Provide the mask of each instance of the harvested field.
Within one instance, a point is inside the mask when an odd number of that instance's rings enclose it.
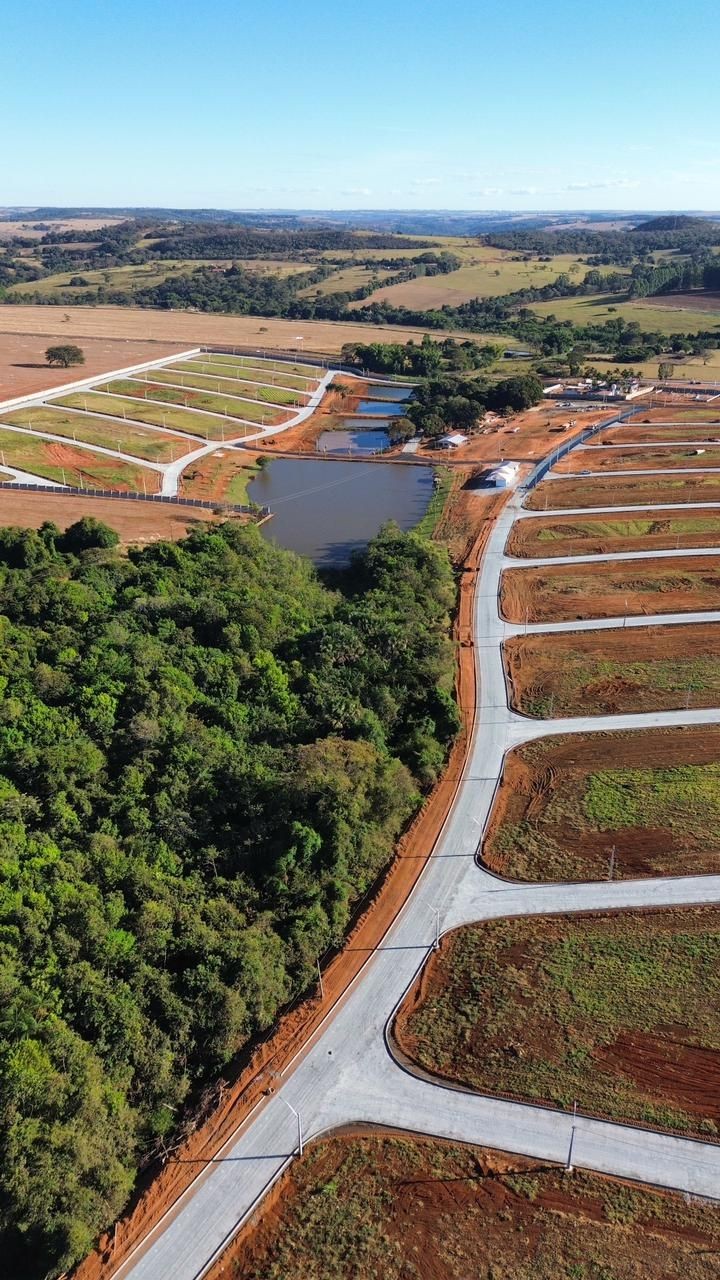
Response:
[[[0,466],[6,464],[39,475],[58,483],[81,487],[92,487],[154,493],[159,488],[159,476],[156,471],[76,447],[70,442],[66,445],[0,429]]]
[[[80,343],[85,355],[85,364],[68,369],[48,367],[45,361],[45,349],[61,336],[64,341],[74,341],[74,337],[62,331],[49,335],[27,335],[3,331],[2,321],[12,314],[14,308],[0,308],[0,401],[44,391],[95,375],[101,376],[115,370],[171,355],[194,344],[151,341],[142,339],[117,339],[83,338]]]
[[[44,431],[131,454],[152,462],[164,462],[169,461],[196,447],[197,443],[183,436],[160,433],[133,426],[118,420],[117,424],[94,416],[75,413],[48,405],[19,410],[4,416],[2,421],[11,425],[30,427],[37,431]]]
[[[84,338],[128,338],[147,342],[151,339],[188,346],[207,344],[248,345],[269,350],[295,348],[299,333],[304,336],[307,352],[337,353],[345,343],[397,342],[403,344],[409,341],[421,342],[425,332],[424,328],[317,321],[281,320],[263,317],[218,315],[116,307],[87,307],[51,308],[41,305],[0,307],[0,333],[33,334],[74,342]],[[467,340],[467,330],[433,330],[433,338],[452,336]],[[473,339],[481,343],[498,341],[511,346],[501,335],[482,334]]]
[[[676,516],[670,511],[649,511],[641,515],[540,517],[516,521],[511,531],[506,550],[508,554],[522,558],[548,558],[552,556],[579,556],[620,552],[701,548],[720,545],[720,511],[704,511],[700,508]]]
[[[504,657],[513,708],[532,717],[577,716],[720,706],[720,626],[715,624],[678,626],[607,629],[602,631],[514,637],[504,644]]]
[[[672,423],[662,422],[647,424],[627,425],[611,428],[599,434],[588,442],[588,447],[595,449],[612,444],[628,445],[633,444],[650,444],[663,443],[669,445],[676,441],[692,441],[701,446],[704,442],[720,443],[720,420],[716,423],[701,423],[691,421],[685,424],[676,422]]]
[[[232,418],[239,418],[260,424],[274,425],[285,420],[289,412],[238,398],[219,395],[191,388],[181,389],[173,385],[135,383],[129,380],[117,380],[111,383],[100,384],[94,389],[99,392],[135,398],[121,401],[125,406],[128,416],[132,416],[134,405],[138,400],[150,400],[192,409],[198,409]]]
[[[146,403],[141,399],[134,401],[121,399],[102,393],[88,392],[73,393],[54,402],[58,405],[118,418],[121,422],[125,418],[195,435],[209,440],[222,439],[225,433],[241,436],[251,429],[237,423],[228,425],[220,416],[216,418],[197,412],[188,412],[183,408]]]
[[[57,493],[26,492],[4,487],[0,489],[0,525],[8,525],[38,528],[46,521],[52,521],[62,529],[86,516],[92,516],[116,529],[123,545],[142,545],[164,539],[175,539],[183,537],[192,529],[209,521],[230,518],[244,522],[248,517],[234,514],[216,516],[212,510],[192,510],[181,505],[143,502],[119,499],[100,499]]]
[[[715,327],[720,318],[709,315],[707,310],[694,303],[689,307],[658,305],[658,297],[631,300],[618,294],[601,295],[581,295],[528,304],[529,309],[542,316],[554,315],[559,322],[568,321],[580,326],[601,324],[619,318],[629,323],[638,322],[644,330],[650,330],[669,335],[676,333],[694,333]],[[657,377],[657,359],[651,365]],[[700,362],[700,376],[702,376],[702,362]]]
[[[680,475],[673,478],[660,476],[616,477],[599,478],[571,477],[545,481],[531,492],[524,505],[531,510],[559,510],[578,507],[651,505],[655,503],[699,503],[720,501],[720,474],[694,476]]]
[[[686,310],[714,312],[720,312],[720,292],[709,290],[695,290],[685,293],[671,293],[663,295],[652,296],[652,307],[664,307],[675,310]]]
[[[460,929],[444,941],[398,1015],[396,1033],[401,1049],[428,1071],[490,1094],[499,1093],[568,1110],[578,1098],[581,1112],[711,1138],[717,1137],[720,1120],[720,912],[711,907],[571,918],[524,918],[486,922]]]
[[[481,1148],[420,1139],[366,1133],[362,1136],[336,1137],[312,1144],[301,1161],[294,1162],[254,1219],[211,1270],[207,1280],[382,1280],[565,1280],[636,1280],[656,1274],[657,1259],[662,1256],[662,1280],[709,1280],[714,1274],[720,1239],[720,1209],[714,1204],[688,1204],[683,1197],[576,1171],[572,1179],[544,1163]]]
[[[720,450],[714,445],[700,445],[676,449],[664,447],[657,449],[652,447],[632,449],[615,448],[609,449],[596,448],[576,450],[562,458],[554,467],[555,473],[578,474],[585,470],[596,472],[642,471],[655,470],[690,469],[706,470],[710,468],[720,468]]]
[[[274,390],[282,388],[298,392],[300,400],[317,388],[319,379],[279,372],[272,368],[264,369],[247,366],[234,365],[230,363],[221,364],[217,358],[208,357],[202,360],[180,361],[173,363],[172,370],[194,376],[198,373],[215,379],[220,378],[225,379],[225,390],[232,391],[234,382],[253,385],[269,384]]]
[[[552,737],[524,745],[509,752],[483,847],[483,860],[493,871],[510,879],[536,882],[603,880],[609,876],[611,850],[615,850],[613,873],[615,878],[720,873],[720,726],[695,726],[687,728]]]
[[[156,388],[165,384],[177,385],[205,391],[212,391],[230,397],[240,397],[276,404],[292,406],[306,403],[306,396],[280,386],[268,387],[260,383],[224,378],[215,378],[195,373],[175,372],[169,370],[154,372],[143,376],[142,381],[133,380],[131,384],[135,387],[133,394],[141,394],[139,388],[144,381],[148,386]],[[107,384],[112,388],[117,384]]]
[[[568,621],[596,618],[714,610],[720,608],[720,556],[684,557],[680,556],[638,562],[594,563],[583,566],[554,565],[532,568],[506,570],[501,578],[500,601],[502,616],[515,623]]]

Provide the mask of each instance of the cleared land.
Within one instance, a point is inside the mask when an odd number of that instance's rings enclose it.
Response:
[[[720,466],[720,450],[714,446],[699,445],[677,449],[664,447],[656,450],[651,447],[634,449],[613,448],[604,450],[598,449],[588,450],[580,449],[561,459],[554,469],[557,473],[578,474],[585,470],[614,472],[664,469],[669,470],[695,468],[702,470]]]
[[[122,399],[127,415],[132,417],[137,400],[159,401],[169,405],[202,410],[232,418],[248,419],[252,422],[271,424],[282,422],[287,418],[289,412],[236,397],[229,397],[188,387],[184,389],[172,385],[158,384],[151,388],[134,382],[120,380],[107,384],[98,384],[95,390],[100,393],[134,398],[130,400]],[[100,412],[99,401],[95,397],[92,406]],[[192,431],[191,418],[186,429]]]
[[[183,431],[209,439],[222,439],[225,432],[240,436],[250,429],[238,423],[226,424],[222,418],[215,418],[196,412],[188,412],[183,408],[155,405],[138,400],[134,401],[121,399],[101,393],[79,392],[61,398],[55,404],[116,417],[122,421],[124,417],[175,430]]]
[[[642,712],[689,707],[717,707],[720,703],[720,625],[697,625],[637,628],[515,637],[505,643],[504,655],[512,706],[524,714],[535,717],[572,716]]]
[[[79,342],[85,355],[85,364],[68,369],[48,367],[45,360],[45,348],[60,337],[60,333],[33,335],[3,332],[4,324],[0,329],[0,401],[47,390],[95,375],[101,375],[136,364],[172,355],[191,343],[177,343],[123,339],[104,339],[84,338]],[[13,317],[14,308],[0,308],[0,321]],[[63,333],[63,341],[75,341],[74,337]]]
[[[571,1179],[546,1164],[480,1148],[368,1134],[314,1143],[301,1161],[294,1162],[256,1222],[230,1248],[209,1275],[209,1280],[354,1280],[382,1277],[386,1280],[637,1280],[641,1276],[657,1275],[658,1258],[662,1258],[662,1280],[709,1280],[714,1274],[720,1240],[720,1209],[714,1204],[687,1204],[684,1198],[576,1171]]]
[[[306,350],[321,353],[337,353],[345,343],[398,342],[421,341],[425,331],[422,327],[406,327],[315,321],[284,320],[253,316],[233,316],[114,307],[72,307],[55,309],[42,305],[0,307],[0,333],[41,334],[71,342],[90,337],[128,338],[147,341],[153,339],[190,346],[206,343],[249,345],[269,350],[296,349],[298,335],[303,335]],[[498,342],[509,348],[518,344],[494,333],[474,336],[479,343]],[[467,341],[468,331],[432,330],[433,339],[451,336]]]
[[[501,578],[500,601],[503,617],[512,622],[549,622],[632,615],[714,610],[720,606],[720,556],[690,557],[678,556],[658,560],[598,563],[582,566],[553,565],[534,568],[508,569]]]
[[[322,372],[318,367],[311,364],[306,364],[299,360],[292,361],[274,361],[261,354],[249,356],[212,352],[207,355],[216,364],[242,370],[248,368],[263,371],[271,371],[276,373],[297,374],[314,380],[318,379]]]
[[[30,217],[24,220],[0,221],[0,239],[19,237],[39,240],[51,230],[56,233],[73,230],[92,231],[117,224],[125,220],[122,216],[109,216],[101,218],[71,218],[55,219]]]
[[[84,270],[80,268],[72,271],[57,273],[29,283],[23,282],[10,286],[6,292],[10,294],[40,293],[50,295],[59,292],[73,296],[82,295],[89,288],[94,289],[101,285],[108,290],[122,290],[130,292],[156,285],[171,277],[191,274],[197,269],[207,266],[217,268],[231,265],[232,259],[157,259],[143,264],[122,266],[99,270]],[[305,263],[275,262],[248,260],[240,263],[245,269],[255,271],[261,275],[275,275],[283,278],[310,270],[312,264]],[[71,285],[70,280],[80,278],[84,282],[79,285]]]
[[[482,852],[484,862],[499,875],[531,882],[605,880],[609,875],[612,849],[614,878],[675,875],[716,874],[720,871],[720,764],[720,728],[714,725],[687,728],[550,737],[509,752]]]
[[[720,541],[720,512],[696,510],[677,515],[667,511],[650,512],[635,516],[604,516],[539,518],[516,521],[507,543],[507,554],[521,558],[548,558],[552,556],[576,556],[650,550],[690,549],[718,545]]]
[[[141,381],[135,380],[127,384],[135,387],[133,394],[141,394],[138,388],[144,383],[156,389],[164,383],[190,387],[200,390],[214,391],[229,396],[246,397],[276,404],[295,406],[306,402],[305,397],[298,397],[297,393],[281,386],[267,387],[262,384],[224,378],[214,378],[194,373],[176,372],[168,370],[142,375]],[[109,384],[113,389],[117,384]]]
[[[89,498],[59,493],[30,493],[9,488],[0,488],[0,524],[38,528],[46,521],[52,521],[62,529],[86,516],[92,516],[106,523],[117,531],[124,545],[146,544],[163,539],[175,539],[185,536],[186,532],[209,521],[229,518],[225,515],[217,516],[210,510],[191,510],[181,505],[145,502],[134,500]],[[246,517],[232,514],[232,519],[244,521]]]
[[[371,266],[364,266],[360,264],[341,269],[317,284],[299,290],[299,297],[323,296],[340,292],[351,292],[358,288],[366,286],[377,279],[381,284],[386,278],[396,273],[392,270]],[[305,269],[311,269],[312,264],[306,264]],[[386,256],[395,256],[388,252]]]
[[[245,450],[221,449],[199,459],[185,470],[180,477],[180,487],[183,496],[218,502],[247,503],[248,499],[247,486],[257,472],[257,455]]]
[[[669,335],[675,333],[692,333],[720,327],[720,305],[717,316],[694,304],[692,308],[657,305],[657,298],[629,301],[616,294],[558,298],[547,302],[529,303],[529,307],[541,316],[554,315],[558,321],[570,321],[578,325],[596,325],[617,317],[629,322],[639,322],[643,329]],[[657,361],[654,366],[657,372]]]
[[[59,435],[135,455],[152,462],[166,462],[196,447],[197,443],[182,436],[146,431],[118,420],[117,424],[88,415],[65,412],[61,409],[50,406],[39,406],[12,412],[4,416],[2,422]]]
[[[561,509],[585,507],[649,505],[656,503],[699,503],[720,501],[720,475],[708,475],[667,477],[656,476],[589,478],[571,478],[546,481],[531,492],[524,505],[531,510]]]
[[[75,447],[70,442],[66,445],[0,429],[0,466],[7,464],[49,479],[57,483],[80,487],[93,487],[109,489],[154,492],[159,488],[159,475],[156,471]]]
[[[707,423],[703,425],[691,420],[685,423],[662,423],[634,425],[629,424],[611,428],[588,441],[588,448],[601,448],[607,445],[651,444],[661,442],[670,444],[674,441],[697,441],[699,445],[706,441],[716,442],[720,441],[720,416],[715,423]]]
[[[711,908],[575,918],[528,918],[485,922],[456,931],[430,960],[421,982],[398,1015],[397,1036],[403,1050],[427,1070],[490,1094],[499,1093],[568,1109],[577,1098],[581,1112],[715,1138],[720,1120],[720,913]]]

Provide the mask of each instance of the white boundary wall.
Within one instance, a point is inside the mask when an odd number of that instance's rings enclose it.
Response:
[[[89,389],[104,381],[160,367],[201,354],[201,347],[195,347],[174,354],[131,366],[102,373],[97,373],[87,378],[10,400],[0,402],[0,413],[9,412],[13,410],[33,405],[41,401],[51,400],[74,391]]]

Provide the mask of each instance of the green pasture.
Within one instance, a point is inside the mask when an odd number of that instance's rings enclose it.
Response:
[[[221,439],[227,434],[244,435],[248,429],[237,423],[227,423],[221,419],[198,413],[191,413],[182,408],[169,405],[167,409],[160,405],[151,404],[140,399],[131,401],[100,393],[82,392],[69,395],[54,402],[59,405],[112,416],[121,419],[125,418],[181,431],[212,440]]]
[[[278,386],[268,388],[263,384],[226,378],[222,375],[217,377],[183,372],[161,371],[133,380],[132,385],[137,389],[129,394],[140,394],[139,387],[147,383],[151,385],[160,383],[173,384],[198,390],[214,391],[229,397],[239,397],[292,407],[297,406],[302,407],[306,402],[306,396],[300,396],[293,390]]]
[[[3,421],[11,425],[27,427],[40,431],[45,431],[90,444],[102,446],[138,456],[152,462],[166,462],[193,448],[194,443],[181,436],[171,436],[144,430],[118,419],[117,424],[89,415],[64,412],[61,408],[42,406],[35,408],[27,408],[5,415]]]

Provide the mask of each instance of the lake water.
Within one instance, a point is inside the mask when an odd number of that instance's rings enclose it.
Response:
[[[388,519],[393,519],[403,530],[413,527],[424,515],[433,491],[431,468],[390,464],[277,458],[271,461],[248,485],[249,500],[271,508],[274,517],[261,527],[265,537],[312,559],[320,566],[338,566],[347,562],[352,551],[363,547]]]
[[[397,386],[386,384],[373,387],[372,394],[379,399],[391,401],[405,401],[411,398],[413,391],[412,387]]]
[[[390,416],[402,415],[406,412],[404,403],[399,403],[388,400],[370,400],[368,399],[359,401],[357,408],[357,413],[365,415],[381,415]]]
[[[341,429],[324,431],[318,438],[316,446],[318,452],[335,452],[347,454],[373,454],[387,447],[389,442],[388,428],[389,420],[378,421],[377,428],[373,422],[373,429],[357,429],[358,418],[345,419]]]

